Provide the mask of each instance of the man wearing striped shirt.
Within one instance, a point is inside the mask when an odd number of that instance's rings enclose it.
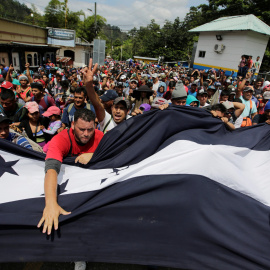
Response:
[[[9,132],[9,126],[12,122],[5,114],[1,113],[0,114],[0,139],[5,139],[18,145],[20,145],[26,148],[31,149],[32,149],[32,147],[29,143],[26,138],[22,136],[15,133]]]

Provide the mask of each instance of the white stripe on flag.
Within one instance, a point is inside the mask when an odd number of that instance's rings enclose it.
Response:
[[[90,170],[67,165],[62,165],[60,174],[58,178],[58,183],[65,182],[69,179],[66,188],[67,191],[61,195],[97,190],[104,188],[110,185],[130,179],[135,177],[147,175],[161,175],[180,174],[201,175],[251,197],[270,207],[270,172],[269,168],[270,160],[270,151],[256,151],[245,148],[221,145],[202,145],[189,141],[180,140],[175,142],[148,158],[134,165],[128,167],[118,168],[117,173],[111,169]],[[44,162],[31,160],[26,158],[21,158],[13,168],[19,176],[6,173],[0,178],[0,191],[1,189],[0,203],[14,201],[29,198],[40,197],[44,192]],[[13,161],[19,159],[18,156],[13,155],[0,151],[0,153],[6,161]],[[106,180],[101,184],[102,179]]]

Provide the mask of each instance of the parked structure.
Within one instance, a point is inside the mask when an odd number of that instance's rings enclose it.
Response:
[[[189,32],[196,32],[200,33],[195,55],[193,62],[193,69],[208,69],[213,67],[217,69],[225,70],[228,76],[233,71],[237,72],[239,63],[242,55],[246,57],[252,56],[254,61],[258,55],[262,62],[270,34],[270,27],[253,15],[244,15],[240,16],[223,17],[195,28],[190,30]]]

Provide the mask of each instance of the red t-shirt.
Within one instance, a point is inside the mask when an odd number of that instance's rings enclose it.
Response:
[[[69,128],[70,139],[69,138],[67,129],[64,130],[55,136],[53,138],[50,142],[49,145],[47,154],[45,160],[50,159],[55,159],[61,162],[62,162],[64,157],[68,156],[70,149],[71,145],[70,141],[71,138],[72,144],[72,156],[79,156],[80,154],[87,153],[93,153],[96,149],[104,134],[100,131],[96,129],[95,130],[94,134],[88,143],[84,145],[79,145],[76,141],[73,133],[73,129]]]
[[[33,96],[32,101],[36,101],[38,104],[38,105],[42,106],[43,110],[45,111],[51,106],[55,106],[55,104],[56,106],[55,101],[51,96],[47,95],[47,102],[46,104],[45,97],[44,97],[40,100],[36,100],[35,96],[34,98]],[[47,104],[48,102],[48,106]]]

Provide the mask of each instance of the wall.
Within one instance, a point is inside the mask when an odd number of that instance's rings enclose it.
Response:
[[[70,50],[74,52],[75,54],[75,58],[73,64],[74,67],[81,67],[89,63],[89,58],[88,60],[89,55],[91,55],[92,50],[90,46],[85,46],[79,45],[75,44],[77,45],[73,48],[74,47],[61,47],[59,50],[58,56],[64,56],[64,51],[66,50]]]
[[[47,45],[47,30],[44,28],[39,27],[26,24],[22,23],[15,22],[9,21],[11,20],[0,19],[0,23],[1,27],[0,32],[0,43],[11,43],[11,41],[16,42],[32,44],[41,45]]]
[[[240,59],[242,54],[248,55],[252,55],[255,61],[257,56],[263,58],[269,37],[252,31],[234,31],[229,32],[204,32],[200,33],[199,39],[196,52],[193,68],[197,68],[202,69],[211,67],[224,69],[237,72]],[[226,46],[222,53],[215,53],[214,48],[215,44],[222,44]],[[199,57],[199,51],[206,51],[205,58]],[[222,35],[222,40],[220,41],[216,39],[216,35]]]

